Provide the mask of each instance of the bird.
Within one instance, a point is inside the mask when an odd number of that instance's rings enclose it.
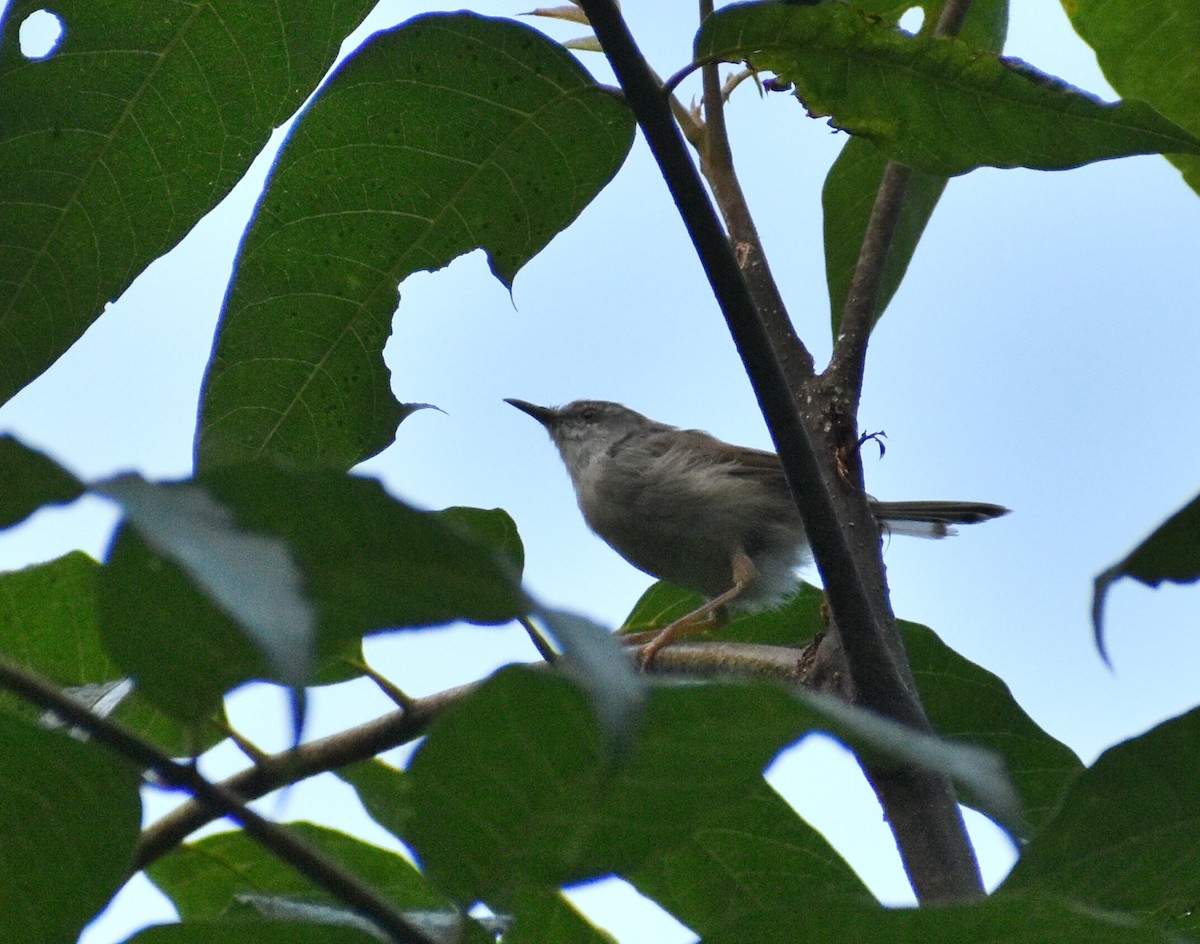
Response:
[[[631,565],[656,578],[705,596],[706,603],[659,631],[639,653],[643,666],[679,635],[718,624],[730,610],[760,610],[778,605],[799,587],[797,571],[810,557],[807,537],[776,453],[733,445],[700,430],[678,428],[654,420],[617,402],[580,399],[561,407],[545,407],[515,398],[506,402],[535,419],[547,430],[570,476],[580,510],[589,528]],[[889,533],[939,538],[955,534],[954,525],[979,523],[1009,513],[1003,505],[964,501],[870,501],[875,518]]]

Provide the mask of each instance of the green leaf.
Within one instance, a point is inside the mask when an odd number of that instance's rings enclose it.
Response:
[[[743,792],[728,796],[680,845],[658,851],[628,877],[635,887],[703,937],[729,924],[750,926],[767,902],[795,902],[798,909],[808,908],[811,901],[821,901],[822,910],[837,903],[853,903],[866,908],[876,901],[854,871],[816,830],[807,824],[766,782],[759,782]]]
[[[221,710],[225,693],[243,682],[269,676],[265,662],[238,625],[193,584],[182,568],[156,554],[132,529],[121,527],[114,535],[101,576],[99,600],[99,628],[104,647],[121,671],[135,680],[136,690],[152,704],[188,727],[198,727]]]
[[[1084,767],[1072,750],[1045,732],[1017,703],[1007,685],[998,677],[950,649],[928,627],[901,620],[900,627],[922,701],[933,728],[940,736],[956,742],[978,745],[1000,756],[1021,797],[1025,821],[1034,831],[1056,811],[1069,784],[1077,777]],[[1027,838],[1029,831],[1021,828],[1017,836]]]
[[[248,837],[242,830],[217,834],[183,845],[147,868],[147,875],[174,904],[185,923],[221,917],[241,894],[253,893],[335,904],[336,899]],[[397,908],[442,910],[451,907],[448,901],[431,888],[420,872],[405,858],[339,831],[303,822],[287,824],[287,831],[352,872]]]
[[[773,685],[714,684],[652,687],[638,740],[624,763],[615,768],[607,762],[598,727],[583,695],[562,677],[514,666],[498,673],[465,701],[438,718],[410,766],[403,837],[416,849],[431,878],[460,902],[481,899],[503,906],[518,889],[556,886],[614,872],[627,875],[687,840],[732,800],[759,788],[764,768],[780,749],[812,730],[829,730],[861,750],[877,751],[890,758],[922,763],[957,775],[980,761],[976,753],[940,744],[831,699],[801,698]]]
[[[542,890],[529,890],[518,896],[512,910],[515,918],[512,928],[502,935],[504,944],[617,944],[616,939],[593,925],[577,911],[561,893]]]
[[[853,136],[846,144],[831,168],[822,191],[826,277],[829,292],[832,336],[837,337],[867,226],[888,159],[867,139]],[[876,323],[886,309],[902,281],[926,226],[948,182],[948,177],[912,171],[886,261],[875,316]]]
[[[887,160],[870,141],[857,137],[849,139],[827,175],[822,194],[826,275],[830,302],[832,336],[836,339],[869,220]],[[911,175],[892,242],[888,251],[874,321],[883,315],[905,275],[923,232],[944,190],[948,178],[914,171]],[[1007,0],[988,0],[972,4],[959,37],[974,48],[998,52],[1002,49],[1007,25]],[[866,12],[882,15],[893,25],[913,4],[908,0],[874,0],[855,4]],[[925,36],[932,30],[943,3],[927,2],[921,4],[926,14],[921,32]]]
[[[524,568],[524,547],[515,523],[509,514],[501,508],[488,510],[461,506],[456,506],[442,510],[438,515],[448,527],[465,531],[474,541],[491,548],[498,561],[508,566],[514,578],[519,580]]]
[[[999,893],[1032,892],[1064,896],[1096,908],[1118,910],[1138,916],[1157,926],[1195,936],[1200,933],[1200,915],[1195,906],[1200,897],[1200,751],[1200,710],[1194,710],[1106,751],[1095,764],[1074,781],[1056,815],[1045,825],[1028,846]]]
[[[1102,913],[1047,896],[1012,896],[1000,901],[994,897],[979,904],[910,909],[855,908],[836,902],[815,905],[811,898],[805,896],[786,901],[766,901],[756,913],[729,918],[723,927],[705,934],[704,944],[744,944],[748,941],[795,941],[797,927],[808,929],[809,939],[826,944],[1008,944],[1183,944],[1180,939],[1140,925],[1121,914]]]
[[[10,436],[0,436],[0,479],[5,483],[0,493],[0,528],[12,527],[45,505],[70,503],[84,493],[84,487],[75,476],[44,454],[27,446]]]
[[[75,551],[56,560],[0,575],[0,649],[8,659],[60,686],[78,686],[118,679],[119,674],[100,646],[96,630],[96,603],[98,563],[82,551]]]
[[[335,770],[335,774],[354,789],[367,812],[378,824],[401,840],[407,834],[408,826],[413,810],[410,799],[411,781],[407,773],[375,759],[354,764]]]
[[[404,840],[415,849],[430,879],[454,899],[465,904],[482,898],[496,908],[521,887],[531,885],[553,888],[573,879],[590,877],[575,864],[589,838],[601,799],[605,752],[598,724],[582,692],[560,677],[514,667],[502,670],[465,701],[438,717],[410,766]]]
[[[203,487],[190,484],[156,485],[134,475],[125,475],[102,484],[95,490],[121,504],[127,525],[135,530],[150,549],[182,568],[192,583],[245,631],[263,654],[277,680],[295,690],[309,681],[313,659],[316,615],[303,585],[303,577],[287,543],[273,534],[238,526],[234,509],[214,499]]]
[[[50,8],[64,22],[65,34],[56,53],[34,62],[20,53],[17,26],[30,14],[46,6],[38,0],[17,0],[6,9],[0,43],[0,94],[5,116],[0,132],[0,230],[6,237],[0,264],[0,403],[7,400],[60,356],[149,263],[174,246],[240,179],[273,130],[295,111],[335,59],[341,40],[372,7],[370,0],[299,0],[280,5],[217,0],[198,6],[159,0],[61,0]]]
[[[836,338],[869,220],[887,161],[872,144],[861,138],[849,139],[829,172],[822,193],[826,274],[830,300],[832,336]],[[947,177],[912,172],[893,238],[887,254],[882,284],[874,316],[876,322],[882,316],[903,279],[920,238],[945,187]],[[995,52],[1002,50],[1007,29],[1008,0],[979,0],[971,4],[959,37],[973,48]],[[881,15],[894,25],[913,4],[907,0],[861,0],[855,5],[866,12]],[[931,35],[944,3],[927,1],[921,4],[925,14],[920,35]]]
[[[419,512],[389,497],[378,482],[321,469],[287,471],[265,463],[215,469],[188,482],[156,486],[165,491],[194,495],[199,488],[213,505],[227,510],[226,524],[236,531],[282,542],[298,565],[305,597],[317,613],[316,653],[321,665],[335,663],[368,632],[443,624],[458,619],[481,623],[504,623],[524,611],[526,603],[507,566],[465,529],[464,515]],[[150,700],[175,716],[194,723],[218,709],[224,693],[239,683],[266,676],[266,666],[237,623],[200,590],[176,564],[152,550],[131,528],[122,526],[114,540],[104,572],[101,597],[102,632],[107,649]],[[247,593],[274,594],[277,580],[239,559],[214,554],[206,563],[239,571]]]
[[[1200,77],[1195,69],[1182,67],[1200,59],[1200,22],[1194,0],[1065,0],[1062,4],[1077,32],[1095,51],[1098,63],[1109,83],[1121,96],[1144,100],[1167,118],[1194,134],[1200,134]],[[1200,191],[1200,160],[1172,154],[1169,159],[1183,172],[1185,179],[1194,190]]]
[[[255,921],[219,921],[213,920],[193,923],[160,925],[143,930],[128,940],[128,944],[379,944],[379,938],[362,930],[346,927],[335,927],[314,923]]]
[[[1018,704],[1002,679],[951,650],[927,627],[901,620],[899,624],[924,706],[937,734],[953,741],[981,746],[1002,757],[1022,800],[1026,824],[1034,829],[1055,809],[1068,783],[1083,769],[1080,761],[1070,749],[1041,729]],[[779,609],[738,616],[725,626],[703,638],[801,648],[825,627],[822,615],[823,592],[804,583],[798,592]],[[700,605],[701,597],[660,582],[652,586],[639,600],[625,625],[630,632],[661,628]],[[1020,824],[1015,820],[1007,825],[1015,829]]]
[[[343,64],[292,131],[240,253],[202,400],[197,459],[203,467],[271,454],[347,468],[389,445],[400,417],[382,355],[396,304],[396,285],[414,271],[437,269],[476,247],[485,248],[493,271],[507,286],[521,267],[574,219],[616,172],[632,144],[633,122],[621,102],[599,87],[567,51],[526,26],[464,14],[432,14],[378,35]]]
[[[688,635],[689,640],[705,639],[796,647],[804,645],[825,627],[821,612],[824,596],[818,588],[804,582],[797,592],[781,606],[774,609],[737,614],[726,624],[714,630]],[[661,581],[652,585],[639,599],[625,621],[622,632],[641,632],[663,628],[700,606],[704,601],[702,596]]]
[[[104,649],[99,632],[99,594],[100,565],[78,550],[56,560],[0,575],[0,651],[11,661],[66,689],[75,689],[114,683],[125,675]],[[149,740],[174,757],[202,751],[224,739],[225,735],[213,724],[189,731],[134,692],[118,706],[112,717],[129,730]],[[33,720],[39,712],[13,700],[13,706]]]
[[[607,744],[614,758],[624,757],[633,741],[645,702],[645,685],[615,634],[584,617],[542,607],[537,612],[539,619],[548,627],[563,650],[562,668],[571,674],[587,694],[607,739]]]
[[[869,139],[883,155],[926,173],[948,177],[982,166],[1064,169],[1099,160],[1144,153],[1200,153],[1200,141],[1140,101],[1106,104],[1024,64],[972,48],[962,41],[908,36],[883,21],[836,2],[808,6],[762,2],[726,7],[704,21],[696,42],[696,58],[745,61],[792,84],[811,115],[831,115],[834,126]]]
[[[1009,0],[975,0],[971,4],[958,37],[973,47],[997,51],[1003,48],[1007,30]],[[886,20],[890,24],[897,25],[905,13],[916,7],[922,9],[924,16],[918,35],[931,35],[943,8],[947,5],[946,0],[857,0],[853,6],[864,12]]]
[[[126,880],[140,826],[139,771],[106,750],[39,728],[0,712],[0,848],[0,924],[5,940],[70,944]]]
[[[1200,578],[1200,495],[1169,518],[1122,560],[1095,577],[1092,611],[1096,647],[1107,663],[1108,657],[1103,640],[1103,605],[1109,589],[1114,582],[1124,576],[1130,576],[1150,587],[1156,587],[1162,582],[1191,583]]]

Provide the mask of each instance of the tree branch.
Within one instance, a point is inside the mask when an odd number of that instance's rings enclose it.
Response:
[[[411,699],[407,709],[392,712],[358,726],[275,755],[267,755],[261,762],[222,781],[218,786],[243,804],[305,779],[368,759],[421,737],[438,714],[474,693],[484,683],[474,682],[419,699]],[[830,678],[839,674],[839,667],[828,666],[828,653],[812,645],[804,649],[733,643],[680,643],[662,650],[649,667],[654,673],[768,679],[829,691],[836,689]],[[143,830],[129,874],[138,872],[183,842],[190,833],[227,814],[198,797],[181,805]]]
[[[813,359],[796,334],[781,294],[771,272],[765,251],[735,170],[725,119],[725,93],[721,83],[718,62],[709,62],[702,67],[704,122],[703,145],[700,149],[700,170],[712,189],[716,205],[724,220],[738,265],[786,377],[793,401],[798,399],[802,387],[814,374]],[[701,21],[713,12],[713,0],[700,0]]]
[[[580,0],[614,69],[687,227],[749,375],[786,472],[790,488],[797,499],[834,611],[844,623],[870,626],[878,622],[859,573],[857,563],[839,527],[810,435],[794,408],[786,380],[733,253],[671,116],[670,108],[612,0]]]
[[[922,731],[930,731],[888,603],[877,531],[862,488],[854,412],[840,410],[835,386],[832,399],[817,396],[825,391],[811,387],[803,392],[807,425],[801,420],[770,336],[758,315],[756,305],[671,116],[667,98],[638,49],[613,0],[580,0],[657,162],[690,235],[747,370],[806,529],[827,594],[832,615],[831,634],[843,648],[851,687],[861,704]],[[977,899],[984,894],[978,869],[950,783],[943,777],[913,772],[896,777],[868,770],[892,827],[914,889],[922,902]],[[812,440],[818,432],[829,447],[825,462],[819,458]],[[847,534],[857,538],[852,550]]]
[[[885,167],[868,222],[841,320],[830,363],[825,372],[826,386],[841,389],[839,407],[846,415],[856,416],[862,389],[867,345],[876,319],[885,269],[911,178],[911,169],[890,160]]]
[[[266,849],[314,883],[375,922],[399,941],[414,944],[431,944],[431,940],[409,923],[405,916],[359,879],[276,824],[270,822],[245,807],[243,799],[225,787],[207,781],[194,767],[178,763],[150,744],[110,721],[99,717],[57,688],[5,661],[0,660],[0,686],[33,704],[50,711],[139,767],[151,771],[164,783],[188,791],[216,817],[229,816],[240,824],[246,833]]]
[[[391,712],[369,722],[325,738],[303,744],[292,750],[269,756],[261,762],[222,781],[221,787],[244,803],[309,777],[367,759],[420,737],[433,718],[447,706],[461,700],[477,688],[480,683],[472,683],[420,699],[411,699],[408,709]],[[223,815],[197,798],[183,804],[145,829],[137,847],[131,873],[141,870],[182,842],[190,833]]]
[[[886,165],[872,209],[840,322],[840,328],[829,367],[825,372],[826,388],[841,390],[840,409],[849,415],[856,415],[862,387],[867,343],[877,317],[879,299],[887,261],[907,193],[912,174],[908,167],[890,160]],[[971,0],[946,0],[932,34],[936,37],[951,37],[958,34],[969,11]]]

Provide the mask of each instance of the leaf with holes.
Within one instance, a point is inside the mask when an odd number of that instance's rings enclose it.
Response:
[[[0,45],[0,98],[5,112],[0,127],[0,227],[6,248],[0,254],[0,403],[9,398],[53,363],[148,264],[172,248],[241,178],[270,135],[300,105],[333,62],[341,42],[374,5],[370,0],[291,0],[284,4],[218,0],[197,4],[158,0],[61,0],[49,5],[66,27],[61,43],[49,58],[30,62],[20,51],[17,25],[46,5],[43,0],[17,0],[4,9]]]
[[[527,26],[465,14],[424,15],[377,36],[344,63],[292,130],[238,257],[203,395],[197,454],[202,467],[265,455],[347,468],[387,447],[403,414],[393,397],[382,354],[397,301],[396,285],[415,270],[436,270],[477,247],[485,248],[493,271],[507,286],[520,268],[575,218],[617,171],[632,143],[633,122],[623,104],[598,86],[570,54]]]
[[[747,62],[757,69],[774,71],[784,82],[794,83],[797,95],[813,116],[830,116],[833,126],[867,138],[886,156],[926,173],[950,177],[982,166],[1064,169],[1100,160],[1146,153],[1200,154],[1200,140],[1138,100],[1107,104],[1022,63],[978,50],[959,40],[913,37],[844,3],[825,3],[814,6],[755,2],[727,7],[706,19],[696,40],[696,58]]]

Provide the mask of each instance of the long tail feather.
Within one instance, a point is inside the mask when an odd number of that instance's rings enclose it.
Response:
[[[956,533],[952,526],[958,524],[973,524],[993,519],[1009,513],[1009,509],[999,505],[979,502],[937,501],[910,501],[890,502],[872,501],[872,510],[876,517],[890,533],[932,538],[946,537]]]

